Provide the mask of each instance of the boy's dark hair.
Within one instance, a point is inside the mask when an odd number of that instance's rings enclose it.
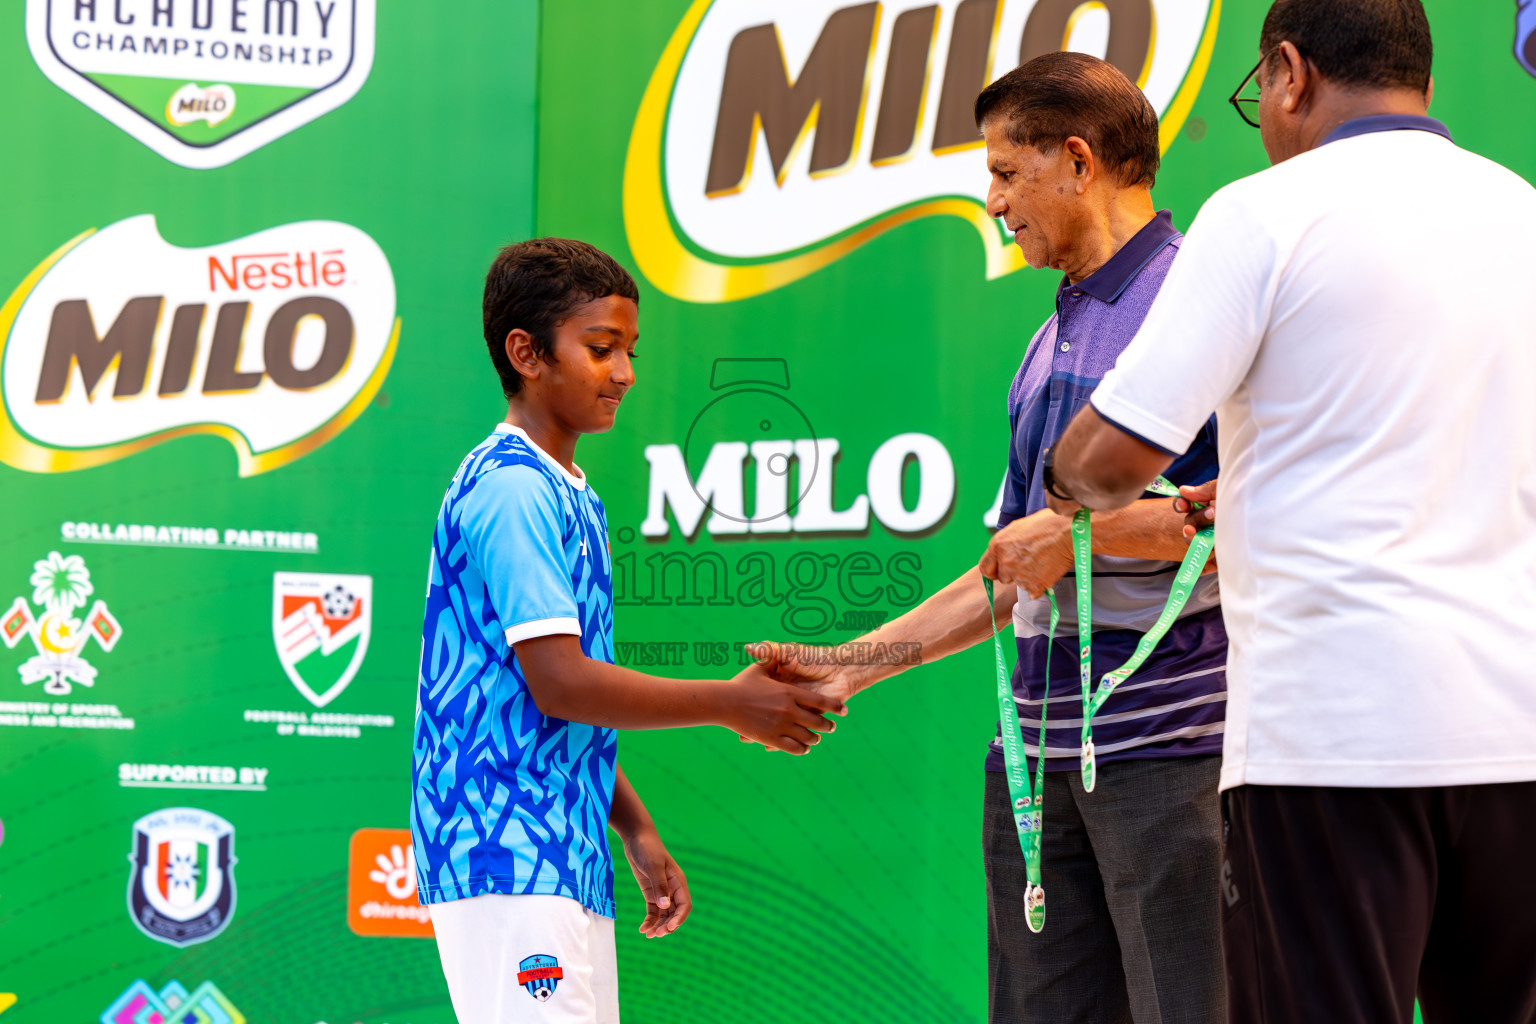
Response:
[[[1267,54],[1285,40],[1294,44],[1301,55],[1312,62],[1323,77],[1339,84],[1386,88],[1398,87],[1426,91],[1429,83],[1433,53],[1430,29],[1421,0],[1276,0],[1266,16],[1260,38],[1260,52]]]
[[[1008,139],[1019,145],[1032,147],[1047,155],[1056,152],[1072,135],[1084,139],[1108,171],[1125,186],[1153,185],[1160,162],[1158,116],[1144,95],[1117,67],[1091,55],[1065,51],[1044,54],[1019,66],[983,89],[975,102],[974,117],[979,128],[993,118],[1006,118]]]
[[[493,364],[501,380],[503,393],[509,400],[523,389],[524,379],[511,364],[504,348],[510,331],[521,328],[530,334],[535,353],[542,359],[551,359],[555,329],[582,304],[614,294],[639,302],[638,288],[632,276],[609,255],[584,241],[549,237],[524,241],[504,247],[493,262],[486,276],[482,306],[484,335]]]

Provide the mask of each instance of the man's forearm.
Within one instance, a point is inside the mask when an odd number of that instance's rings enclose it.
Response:
[[[918,656],[898,664],[870,664],[849,666],[848,673],[860,690],[919,664],[928,664],[969,648],[986,639],[991,634],[992,622],[980,570],[973,568],[906,614],[859,638],[856,642],[913,644]],[[996,606],[999,628],[1009,622],[1017,594],[1014,586],[997,586]]]
[[[1120,509],[1133,503],[1153,480],[1171,464],[1172,457],[1129,435],[1100,416],[1092,405],[1086,405],[1077,414],[1054,447],[1054,476],[1076,504],[1096,510]],[[1050,497],[1051,507],[1060,509],[1059,499]]]
[[[1189,546],[1182,533],[1185,517],[1176,511],[1170,498],[1142,499],[1120,509],[1092,514],[1092,540],[1094,553],[1112,556],[1181,562]]]

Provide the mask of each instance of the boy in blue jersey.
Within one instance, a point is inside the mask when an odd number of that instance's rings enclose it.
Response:
[[[509,404],[505,420],[463,460],[444,498],[434,535],[424,627],[414,752],[412,827],[420,898],[429,908],[459,1024],[618,1021],[612,873],[607,827],[617,832],[648,907],[640,932],[653,938],[675,931],[692,909],[686,880],[616,760],[616,730],[717,724],[772,748],[803,754],[834,726],[822,712],[847,713],[841,701],[774,681],[756,665],[729,681],[661,679],[614,666],[611,562],[604,508],[572,457],[579,436],[608,430],[633,379],[639,294],[631,276],[606,254],[580,241],[537,239],[504,248],[487,275],[483,311],[486,342]]]

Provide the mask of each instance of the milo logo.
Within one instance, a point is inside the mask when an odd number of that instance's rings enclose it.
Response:
[[[390,369],[398,337],[393,276],[385,256],[369,235],[349,225],[321,220],[284,225],[224,244],[182,249],[160,238],[153,215],[142,215],[78,236],[47,258],[17,287],[0,311],[0,462],[35,472],[59,472],[99,465],[188,434],[209,434],[227,439],[237,454],[240,475],[259,473],[291,462],[342,432],[365,409]]]
[[[978,91],[1019,63],[1045,53],[1068,48],[1103,56],[1140,86],[1162,119],[1162,145],[1166,149],[1189,113],[1213,49],[1220,0],[1141,0],[963,0],[950,6],[906,0],[886,4],[815,0],[789,5],[750,0],[696,0],[667,45],[647,87],[632,133],[625,171],[624,212],[629,241],[640,268],[659,289],[692,301],[733,301],[780,287],[823,267],[882,233],[919,217],[942,215],[969,221],[978,235],[988,277],[1023,267],[1017,248],[984,209],[988,180],[982,143],[971,116]]]

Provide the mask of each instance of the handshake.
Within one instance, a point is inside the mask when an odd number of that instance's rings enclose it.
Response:
[[[821,740],[822,734],[833,732],[837,724],[825,715],[847,716],[846,700],[869,683],[861,683],[855,662],[843,649],[855,646],[815,647],[794,643],[764,642],[746,645],[746,652],[757,661],[725,685],[733,688],[725,725],[737,733],[742,742],[762,744],[767,750],[802,755]]]

